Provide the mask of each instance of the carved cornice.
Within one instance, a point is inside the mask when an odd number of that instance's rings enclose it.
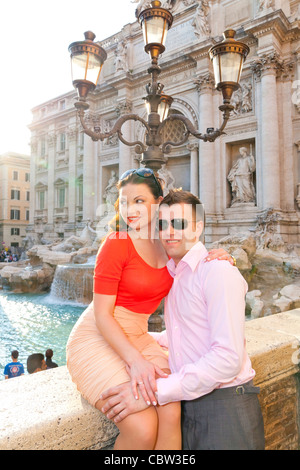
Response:
[[[118,103],[118,104],[115,109],[115,111],[118,117],[122,116],[126,114],[130,114],[132,110],[132,104],[130,101],[126,100],[123,101]]]
[[[271,74],[278,76],[283,72],[283,68],[284,66],[283,61],[277,52],[273,51],[269,53],[259,56],[251,62],[250,66],[256,78],[260,78],[264,75]]]
[[[207,73],[197,76],[195,80],[193,81],[196,86],[198,92],[200,93],[204,93],[213,89],[214,89],[215,85],[215,80],[213,74],[209,72],[208,71]]]
[[[57,140],[57,136],[55,132],[52,132],[47,135],[48,142],[48,146],[51,147],[55,147],[56,145]]]

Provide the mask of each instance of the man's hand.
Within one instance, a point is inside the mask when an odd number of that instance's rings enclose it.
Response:
[[[121,422],[125,418],[130,415],[148,408],[147,404],[142,397],[135,399],[132,393],[132,390],[130,382],[128,382],[109,389],[102,393],[100,399],[106,402],[101,410],[107,417],[117,423]]]

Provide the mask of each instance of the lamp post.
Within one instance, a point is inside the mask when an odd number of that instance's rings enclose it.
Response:
[[[204,141],[214,142],[217,138],[223,134],[231,113],[234,108],[230,103],[233,91],[239,88],[239,82],[243,64],[249,52],[248,46],[234,39],[235,30],[225,30],[223,41],[213,46],[208,53],[213,64],[216,87],[223,95],[223,104],[218,108],[223,114],[223,123],[219,129],[210,128],[203,134],[196,129],[188,118],[182,115],[173,114],[168,117],[168,112],[174,98],[163,94],[164,85],[157,81],[161,70],[158,64],[158,58],[165,50],[165,44],[168,30],[172,27],[173,17],[169,11],[161,7],[161,1],[153,0],[150,7],[142,11],[138,18],[143,31],[146,52],[150,55],[151,65],[147,72],[151,75],[151,81],[146,87],[147,95],[144,99],[146,103],[148,118],[147,122],[136,114],[122,115],[115,123],[110,132],[101,133],[99,129],[92,129],[87,126],[84,119],[85,112],[89,107],[87,101],[88,93],[94,90],[98,82],[102,67],[107,57],[105,50],[98,44],[94,42],[95,36],[92,32],[86,32],[84,41],[72,43],[68,48],[71,55],[73,86],[77,88],[79,100],[75,103],[83,130],[89,136],[95,141],[107,139],[115,134],[126,146],[134,146],[136,153],[142,155],[141,163],[157,171],[168,160],[164,155],[170,153],[172,147],[183,145],[191,135]],[[145,127],[146,133],[145,143],[140,141],[128,142],[124,139],[121,130],[124,123],[129,120],[139,121]],[[167,123],[174,120],[181,121],[185,126],[186,130],[180,142],[163,142],[163,129]]]

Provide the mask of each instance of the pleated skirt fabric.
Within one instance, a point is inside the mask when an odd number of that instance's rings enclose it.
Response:
[[[73,328],[67,343],[67,366],[73,382],[76,384],[77,388],[84,398],[94,407],[100,398],[101,393],[111,387],[130,381],[130,378],[126,370],[126,364],[121,358],[102,336],[97,327],[94,314],[93,301],[83,313]],[[145,359],[157,365],[162,369],[169,369],[167,354],[151,336],[148,332],[148,320],[151,315],[133,312],[123,307],[117,306],[114,311],[114,317],[121,327],[131,343],[141,352]]]

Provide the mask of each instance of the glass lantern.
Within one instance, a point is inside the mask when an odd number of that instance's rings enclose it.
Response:
[[[69,47],[69,51],[71,55],[71,61],[72,79],[74,87],[78,89],[79,98],[85,99],[89,91],[92,91],[97,85],[103,64],[107,57],[107,55],[104,49],[96,43],[93,42],[96,36],[91,31],[84,33],[85,41],[74,42]]]
[[[232,93],[239,88],[239,84],[244,62],[249,52],[249,47],[245,44],[234,39],[236,32],[231,29],[225,31],[223,35],[224,39],[222,42],[217,44],[210,49],[209,54],[213,64],[216,88],[222,91],[223,95],[224,101],[230,102]]]
[[[157,59],[160,53],[164,52],[167,34],[173,22],[173,16],[169,11],[161,7],[161,2],[156,0],[151,2],[151,7],[141,12],[138,19],[142,27],[146,52],[150,54],[152,59]]]

